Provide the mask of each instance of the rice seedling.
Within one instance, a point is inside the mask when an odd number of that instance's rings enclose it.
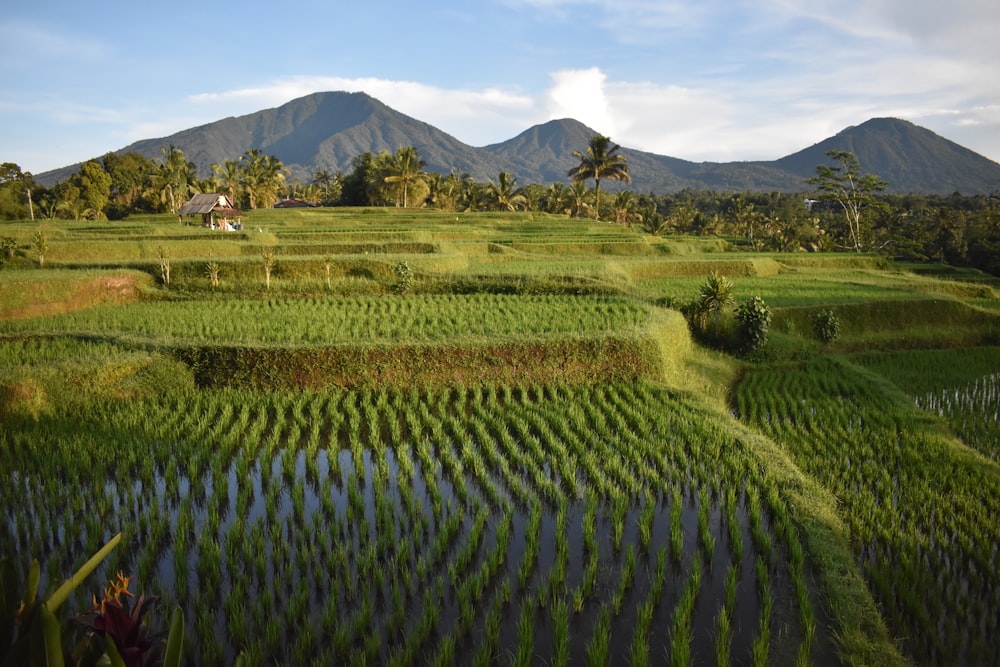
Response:
[[[553,627],[553,650],[552,665],[568,665],[570,660],[570,615],[569,606],[564,598],[560,597],[553,600],[550,608],[551,612],[551,620]]]
[[[517,625],[517,645],[511,661],[512,665],[520,667],[529,667],[534,661],[534,652],[535,606],[530,596],[522,602],[520,615]]]
[[[541,506],[537,502],[532,508],[525,536],[525,544],[523,555],[518,573],[518,582],[520,587],[524,589],[536,566],[536,559],[540,544],[542,512]]]
[[[670,538],[671,553],[675,563],[680,563],[683,555],[683,546],[684,544],[683,531],[681,520],[683,507],[680,490],[675,487],[673,491],[670,513]]]
[[[639,519],[639,530],[640,542],[644,550],[648,549],[652,534],[653,522],[655,514],[656,506],[655,502],[651,493],[647,491],[645,495],[645,500],[642,512]]]
[[[473,665],[485,667],[496,663],[499,654],[503,599],[498,597],[491,608],[485,619],[485,627],[482,641],[479,645],[473,657]]]
[[[700,559],[694,559],[691,571],[678,603],[674,610],[671,634],[670,657],[671,665],[679,666],[691,664],[692,657],[691,650],[691,644],[693,637],[692,615],[701,584],[702,565]]]
[[[586,654],[586,664],[590,667],[602,667],[607,665],[610,656],[611,640],[611,617],[606,609],[601,614],[596,627],[587,645]]]
[[[918,662],[946,654],[959,661],[982,661],[983,625],[977,620],[978,599],[989,599],[1000,593],[1000,580],[980,574],[998,571],[989,564],[994,550],[981,529],[997,501],[997,481],[927,426],[927,417],[876,376],[846,364],[823,359],[802,368],[751,374],[737,396],[741,414],[751,415],[754,395],[767,398],[771,414],[782,418],[756,422],[786,447],[800,466],[828,486],[841,502],[856,556],[894,634],[905,637],[904,650]],[[922,392],[938,378],[965,373],[959,356],[948,355],[950,368],[928,373],[936,354],[888,354],[891,364],[870,366]],[[935,619],[965,619],[955,631],[948,631]],[[947,576],[928,576],[928,572],[943,572],[938,564],[949,563]],[[952,582],[977,581],[967,592]],[[804,627],[810,624],[807,612],[800,610]]]
[[[710,503],[707,490],[702,488],[699,494],[698,527],[702,553],[707,563],[711,564],[715,546],[715,539],[709,523],[709,515]]]
[[[757,557],[756,564],[756,570],[758,591],[762,601],[761,608],[759,629],[752,646],[752,657],[754,665],[767,665],[770,651],[770,643],[772,600],[772,595],[769,583],[768,566],[761,556]]]

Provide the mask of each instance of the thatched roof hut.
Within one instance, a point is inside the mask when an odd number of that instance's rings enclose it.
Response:
[[[235,208],[234,204],[226,194],[218,193],[202,193],[195,195],[181,206],[178,212],[179,221],[183,216],[202,214],[203,225],[215,228],[216,226],[229,229],[241,227],[239,221],[245,214]]]

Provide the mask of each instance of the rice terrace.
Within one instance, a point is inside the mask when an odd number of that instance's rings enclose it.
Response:
[[[12,566],[2,576],[24,583],[38,559],[37,590],[52,590],[120,533],[120,540],[68,597],[59,619],[86,613],[109,581],[159,599],[149,611],[150,634],[181,622],[185,664],[586,665],[997,665],[1000,659],[1000,284],[988,274],[930,263],[904,264],[866,253],[751,251],[719,236],[650,235],[637,227],[545,214],[342,207],[252,211],[238,232],[181,224],[170,214],[134,215],[123,221],[48,223],[44,245],[32,240],[38,224],[0,223],[0,233],[25,251],[0,272],[0,545]],[[757,295],[771,309],[767,347],[750,355],[707,345],[739,325],[730,307],[707,313],[698,336],[686,306],[707,281],[729,281],[739,303]],[[0,618],[7,633],[21,600],[4,597]]]

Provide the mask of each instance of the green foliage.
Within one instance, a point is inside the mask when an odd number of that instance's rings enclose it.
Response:
[[[884,203],[874,196],[888,186],[887,182],[870,173],[862,174],[860,163],[854,154],[847,151],[832,150],[825,153],[833,160],[834,165],[817,165],[817,175],[806,180],[817,188],[821,200],[834,202],[843,210],[847,231],[843,242],[846,247],[857,252],[873,250],[874,242],[871,231],[872,224],[867,215],[870,210],[882,208]]]
[[[212,260],[205,264],[204,270],[205,274],[209,279],[212,289],[219,287],[219,276],[221,269],[221,267],[218,261]]]
[[[738,332],[740,348],[745,352],[751,353],[761,351],[768,343],[768,334],[772,318],[770,309],[759,296],[755,296],[740,304],[737,309],[736,318],[739,324]]]
[[[916,407],[910,397],[877,375],[835,358],[819,357],[806,363],[755,368],[743,378],[734,396],[734,409],[743,421],[774,440],[802,470],[834,493],[856,558],[894,636],[901,637],[904,650],[914,663],[933,663],[938,655],[962,664],[992,664],[996,648],[992,635],[994,601],[1000,594],[1000,571],[993,566],[1000,511],[1000,480],[995,465],[945,435],[940,423]],[[919,372],[921,356],[898,360]],[[992,418],[992,431],[997,434],[997,420]]]
[[[404,294],[408,293],[412,290],[414,279],[414,274],[407,261],[398,261],[393,268],[393,272],[398,280],[393,286],[393,291],[398,294]]]
[[[817,339],[824,343],[834,343],[840,335],[841,329],[841,323],[839,317],[830,309],[817,312],[812,317],[813,332]]]
[[[693,300],[687,303],[682,309],[692,326],[695,332],[701,339],[714,345],[724,347],[726,335],[723,329],[723,315],[735,300],[733,283],[729,279],[714,270],[698,288],[698,296]],[[709,320],[711,320],[712,326],[709,330]]]
[[[265,246],[261,250],[261,254],[265,276],[265,287],[269,292],[272,272],[275,264],[276,251],[275,247]]]
[[[3,161],[0,165],[0,220],[21,220],[31,218],[32,211],[28,198],[32,190],[36,188],[32,174],[23,172],[17,164]]]
[[[169,287],[170,283],[170,272],[171,270],[169,254],[162,244],[157,247],[157,257],[159,262],[161,279],[162,283],[165,287]]]
[[[579,161],[578,165],[569,170],[567,174],[576,184],[581,185],[588,179],[595,179],[595,195],[594,218],[601,219],[601,190],[600,183],[602,179],[630,182],[629,168],[626,158],[618,152],[621,148],[618,144],[613,144],[609,138],[600,134],[594,134],[590,138],[585,152],[573,151],[572,156]]]
[[[63,630],[55,614],[66,600],[101,563],[123,538],[120,533],[113,537],[71,576],[43,599],[37,599],[40,571],[37,560],[32,563],[23,591],[13,563],[6,557],[0,561],[0,664],[4,667],[61,667],[64,663],[62,640]]]
[[[406,208],[417,202],[421,202],[426,192],[427,173],[423,171],[425,163],[413,146],[405,146],[399,148],[395,154],[391,156],[382,157],[381,161],[382,181],[387,186],[397,207],[401,206]]]
[[[35,250],[38,260],[38,264],[40,268],[44,266],[45,258],[49,248],[49,236],[43,227],[39,227],[33,235],[31,240],[33,249]]]
[[[0,239],[0,265],[7,260],[13,259],[17,250],[18,245],[16,239],[6,236]]]

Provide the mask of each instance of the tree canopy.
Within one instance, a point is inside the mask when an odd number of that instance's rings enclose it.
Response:
[[[872,241],[868,232],[869,228],[865,216],[867,212],[880,206],[875,194],[884,190],[889,183],[870,173],[862,173],[859,161],[853,153],[839,150],[832,150],[825,153],[835,164],[817,166],[817,175],[807,180],[818,189],[820,199],[835,202],[842,208],[847,226],[850,247],[858,253],[871,248]]]
[[[609,138],[600,134],[593,134],[589,140],[586,152],[574,151],[572,155],[581,162],[568,171],[567,175],[575,182],[583,182],[592,178],[595,182],[595,218],[600,219],[600,180],[604,179],[631,182],[628,165],[624,156],[618,153],[621,147],[617,144],[613,144]]]

